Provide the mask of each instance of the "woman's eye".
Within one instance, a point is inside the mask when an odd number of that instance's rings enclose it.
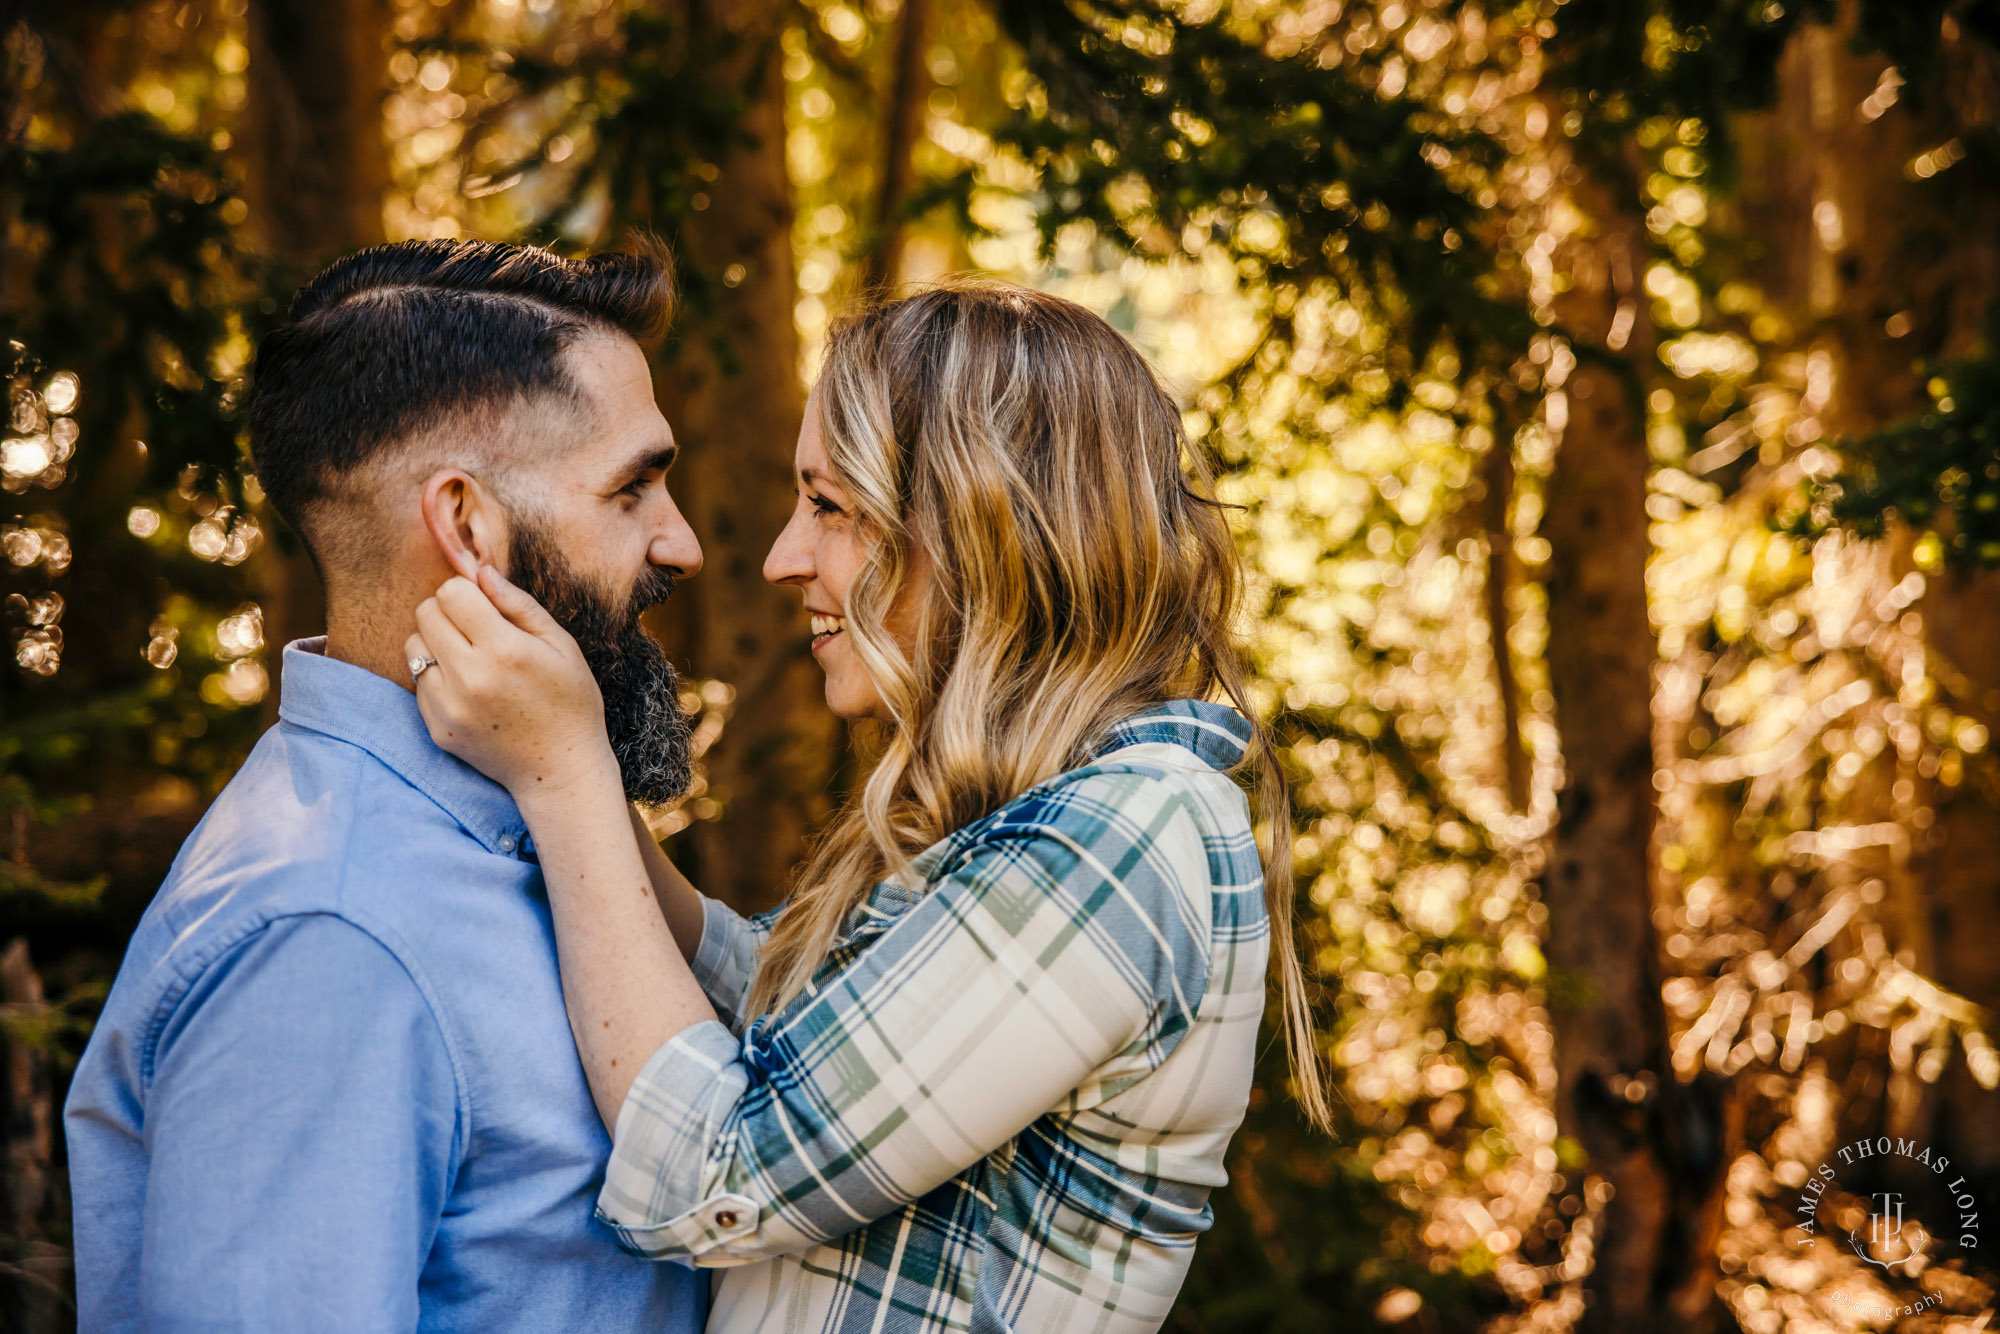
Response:
[[[821,496],[810,496],[809,499],[816,513],[820,515],[837,515],[843,512],[839,507]]]

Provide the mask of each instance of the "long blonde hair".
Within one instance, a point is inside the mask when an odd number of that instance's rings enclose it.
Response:
[[[910,297],[876,303],[844,318],[831,333],[815,400],[829,465],[849,494],[870,549],[847,591],[847,636],[894,721],[859,797],[841,810],[819,840],[761,955],[750,1007],[755,1014],[780,1008],[808,984],[857,903],[917,853],[1083,760],[1114,724],[1163,699],[1225,695],[1248,715],[1241,667],[1230,629],[1241,580],[1235,548],[1202,460],[1188,448],[1178,409],[1142,356],[1102,319],[1073,303],[1029,287],[957,279]],[[1294,949],[1288,789],[1268,733],[1256,722],[1244,766],[1256,769],[1272,949],[1300,1106],[1321,1127],[1331,1119],[1301,968]],[[893,610],[916,631],[907,654],[884,626]]]

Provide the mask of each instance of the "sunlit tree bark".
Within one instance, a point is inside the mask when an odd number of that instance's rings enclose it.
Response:
[[[55,1170],[51,1161],[56,1119],[50,1052],[26,1032],[26,1025],[48,1019],[42,980],[32,965],[26,941],[16,937],[0,954],[0,1000],[22,1025],[22,1032],[0,1027],[0,1139],[4,1139],[4,1163],[0,1163],[0,1230],[8,1246],[0,1290],[0,1327],[23,1334],[51,1334],[63,1327],[64,1287],[70,1260],[61,1248],[42,1238]]]
[[[239,140],[249,227],[261,251],[279,266],[282,288],[303,282],[333,257],[384,240],[382,205],[390,174],[382,123],[391,12],[389,0],[251,0],[248,11],[250,57],[248,106]],[[266,634],[273,647],[324,631],[322,591],[310,561],[295,540],[280,539],[266,552]],[[275,684],[282,668],[282,653],[268,655]],[[267,706],[274,710],[279,691],[272,690]]]
[[[1520,423],[1512,392],[1495,402],[1493,441],[1481,464],[1481,482],[1484,488],[1482,520],[1488,556],[1484,585],[1484,606],[1494,667],[1494,683],[1501,723],[1498,743],[1508,809],[1519,812],[1529,806],[1531,782],[1530,759],[1521,734],[1520,689],[1511,640],[1513,620],[1510,603],[1514,587],[1513,537],[1510,516],[1515,487],[1514,439]]]
[[[1848,0],[1834,25],[1812,25],[1793,38],[1779,66],[1778,100],[1770,115],[1743,118],[1749,223],[1770,240],[1766,274],[1829,370],[1827,400],[1816,410],[1830,437],[1857,437],[1923,413],[1930,405],[1922,364],[1974,353],[2000,285],[2000,199],[1987,181],[1931,179],[1911,169],[1922,156],[1989,123],[1996,85],[1993,53],[1944,24],[1937,76],[1909,86],[1886,58],[1855,41],[1860,6]],[[2000,796],[1975,762],[1965,764],[1963,784],[1929,783],[1930,774],[1898,774],[1912,795],[1880,794],[1880,818],[1909,824],[1918,812],[1936,821],[1927,832],[1917,824],[1910,853],[1884,869],[1899,958],[1995,1015],[2000,1010],[2000,873]],[[1933,572],[1916,610],[1933,656],[1930,669],[1955,707],[1991,723],[2000,718],[2000,577],[1989,571]],[[1852,1109],[1894,1133],[1936,1137],[1990,1182],[2000,1178],[2000,1093],[1980,1087],[1955,1053],[1936,1089],[1906,1067],[1891,1070],[1880,1096]],[[1895,529],[1884,550],[1887,582],[1910,570],[1913,533]]]
[[[898,25],[896,51],[889,96],[883,117],[883,154],[874,223],[876,231],[861,261],[856,284],[860,291],[893,283],[897,277],[905,220],[902,213],[917,183],[913,152],[922,132],[930,81],[926,60],[930,0],[905,0]]]
[[[687,267],[721,283],[708,302],[690,305],[658,374],[663,406],[686,451],[671,483],[705,549],[705,569],[676,595],[669,614],[670,643],[685,651],[695,673],[729,683],[737,697],[724,734],[706,758],[717,817],[694,825],[691,873],[704,890],[742,909],[768,907],[784,896],[812,819],[823,810],[839,732],[823,701],[820,672],[812,661],[798,592],[765,583],[761,562],[793,506],[791,458],[801,418],[798,339],[792,310],[797,297],[791,245],[792,205],[785,155],[785,89],[777,37],[791,7],[774,1],[699,0],[690,12],[698,48],[730,51],[726,65],[712,74],[717,87],[741,87],[746,100],[739,138],[719,159],[709,207],[685,221],[681,235]]]
[[[1586,215],[1595,220],[1556,253],[1570,287],[1555,305],[1558,322],[1576,341],[1578,364],[1554,410],[1565,415],[1542,530],[1551,547],[1548,580],[1548,666],[1566,775],[1544,876],[1558,1090],[1557,1123],[1589,1156],[1588,1176],[1610,1190],[1597,1230],[1590,1329],[1650,1330],[1665,1313],[1659,1288],[1675,1184],[1659,1136],[1659,1106],[1667,1071],[1659,969],[1649,890],[1653,830],[1651,692],[1655,644],[1647,613],[1645,574],[1649,548],[1645,504],[1648,467],[1642,390],[1634,370],[1651,356],[1650,323],[1642,307],[1643,232],[1616,192],[1585,177],[1577,186]]]

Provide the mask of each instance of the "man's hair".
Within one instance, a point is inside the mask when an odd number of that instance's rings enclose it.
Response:
[[[663,248],[649,243],[641,253],[611,253],[573,261],[536,247],[480,242],[431,240],[383,244],[341,258],[298,292],[286,325],[265,336],[258,350],[248,421],[253,468],[271,505],[302,535],[325,573],[333,537],[314,521],[322,502],[342,492],[341,479],[385,458],[400,446],[462,421],[497,423],[501,413],[578,393],[562,353],[586,333],[616,333],[644,343],[662,334],[673,311],[672,263]]]

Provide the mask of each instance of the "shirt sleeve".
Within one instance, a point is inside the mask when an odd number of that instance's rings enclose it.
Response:
[[[1039,1117],[1066,1106],[1092,1106],[1156,1068],[1191,1024],[1206,980],[1209,886],[1201,835],[1186,802],[1164,781],[1107,773],[1071,785],[1053,802],[993,827],[846,968],[821,982],[774,1023],[761,1018],[739,1042],[718,1022],[699,1024],[676,1036],[648,1061],[621,1108],[599,1213],[630,1250],[656,1258],[687,1257],[704,1266],[740,1264],[817,1245],[894,1212],[1000,1148]]]
[[[409,1331],[417,1328],[419,1279],[445,1202],[458,1143],[458,1095],[450,1053],[423,993],[394,956],[373,937],[337,916],[309,915],[279,919],[207,967],[166,1023],[155,1057],[144,1122],[149,1164],[139,1264],[140,1326],[150,1331]]]
[[[758,952],[767,939],[781,907],[747,919],[716,900],[702,896],[703,930],[691,970],[719,1016],[732,1032],[740,1033],[744,1026],[749,992],[754,979]]]

